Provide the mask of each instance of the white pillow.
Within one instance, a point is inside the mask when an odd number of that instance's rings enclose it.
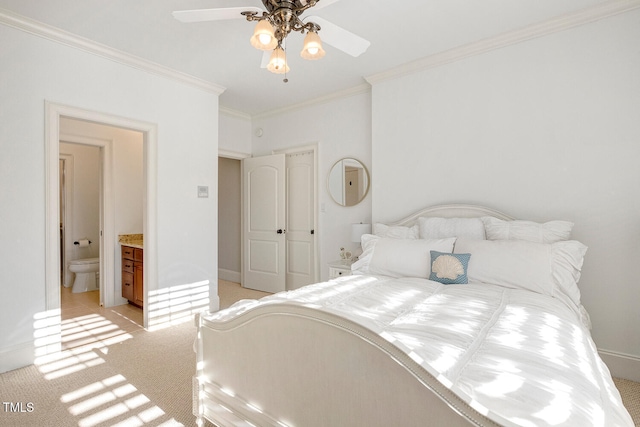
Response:
[[[373,223],[373,234],[380,237],[392,238],[401,239],[419,239],[419,228],[418,223],[411,227],[401,226],[389,226],[385,224],[379,223]]]
[[[450,218],[428,217],[419,217],[420,238],[425,239],[437,239],[453,237],[463,237],[471,239],[481,240],[485,240],[485,228],[481,218]]]
[[[362,242],[363,252],[359,259],[352,266],[352,271],[363,274],[381,275],[393,277],[415,277],[428,278],[431,273],[430,251],[435,251],[452,253],[455,238],[431,240],[421,239],[402,239],[382,238],[372,235],[362,235]]]
[[[482,220],[484,224],[486,233],[487,239],[492,240],[523,240],[541,243],[551,243],[568,240],[570,239],[573,226],[573,222],[555,220],[544,223],[539,223],[528,221],[517,220],[511,221],[505,221],[492,217],[483,217]]]
[[[587,247],[578,241],[565,241],[545,244],[520,240],[486,240],[482,241],[465,239],[457,239],[454,253],[470,253],[471,257],[467,272],[469,283],[478,282],[494,284],[510,288],[523,289],[567,300],[563,296],[568,297],[576,306],[580,308],[580,292],[577,284],[579,280],[584,257]]]

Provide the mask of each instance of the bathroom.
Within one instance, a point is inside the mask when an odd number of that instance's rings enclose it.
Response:
[[[120,234],[137,234],[143,231],[143,206],[144,194],[143,163],[144,138],[142,133],[114,127],[67,118],[60,118],[60,171],[61,283],[65,290],[76,295],[87,293],[96,294],[90,299],[105,307],[127,303],[121,296],[121,286],[119,244],[115,249],[118,256],[111,256],[109,268],[100,262],[101,234],[102,221],[110,221],[111,235],[101,237],[116,243]],[[82,266],[71,266],[84,259]],[[78,279],[79,275],[71,270],[81,271],[79,284]]]

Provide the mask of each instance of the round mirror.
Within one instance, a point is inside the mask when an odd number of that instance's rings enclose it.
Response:
[[[335,202],[342,206],[354,206],[363,200],[367,195],[369,188],[369,173],[365,166],[358,160],[351,158],[344,158],[335,163],[331,169],[328,178],[328,189],[331,196]]]

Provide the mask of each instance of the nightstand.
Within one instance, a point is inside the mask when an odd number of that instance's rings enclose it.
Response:
[[[328,263],[329,267],[329,278],[332,279],[343,276],[351,275],[351,268],[352,260],[339,260]]]

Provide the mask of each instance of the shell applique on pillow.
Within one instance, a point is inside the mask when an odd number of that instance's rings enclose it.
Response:
[[[431,251],[431,273],[429,279],[435,281],[445,284],[468,284],[467,269],[471,254],[460,254],[444,253],[435,251]]]

